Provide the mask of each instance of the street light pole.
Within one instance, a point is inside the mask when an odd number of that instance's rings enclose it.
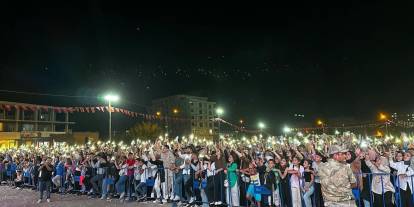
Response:
[[[109,117],[109,132],[108,130],[109,134],[109,140],[110,142],[112,137],[112,133],[111,118],[111,112],[112,110],[111,105],[111,101],[112,100],[108,99],[108,103],[109,109],[108,107]]]
[[[318,126],[319,124],[322,128],[322,134],[324,134],[325,130],[325,125],[324,127],[325,123],[323,121],[319,120],[317,122]]]
[[[220,140],[220,133],[221,121],[220,117],[224,112],[224,110],[220,107],[219,106],[216,110],[217,117],[218,123],[218,137]]]
[[[108,130],[109,134],[109,141],[111,141],[112,137],[112,122],[111,124],[112,120],[112,116],[111,114],[112,112],[112,108],[111,101],[117,101],[119,100],[119,96],[115,95],[113,95],[109,94],[104,97],[108,102],[108,106],[109,120],[109,126]]]
[[[388,136],[388,121],[385,122],[386,133]]]
[[[324,123],[322,123],[322,131],[324,135],[325,132]]]

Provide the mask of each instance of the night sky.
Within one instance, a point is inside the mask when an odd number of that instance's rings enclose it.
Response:
[[[414,31],[412,11],[403,5],[388,5],[384,3],[353,3],[334,5],[289,7],[280,5],[243,8],[230,7],[219,9],[200,6],[193,8],[144,8],[140,5],[126,4],[114,1],[103,3],[98,0],[86,3],[58,5],[36,3],[32,5],[7,5],[1,8],[0,58],[1,82],[0,89],[81,96],[98,96],[110,90],[119,93],[122,97],[121,107],[143,112],[152,99],[177,94],[185,94],[207,96],[226,109],[226,119],[234,121],[243,118],[253,128],[259,120],[265,121],[269,127],[279,130],[282,125],[291,122],[294,113],[303,114],[311,126],[317,118],[328,120],[348,119],[359,121],[373,120],[379,111],[407,113],[414,112],[413,97],[414,79]],[[90,98],[72,98],[23,95],[0,92],[1,100],[20,101],[30,103],[69,106],[103,104],[101,100]],[[79,129],[104,130],[108,120],[102,115],[90,116],[76,119]],[[125,121],[114,125],[119,130],[129,126]],[[91,125],[89,120],[98,120]]]

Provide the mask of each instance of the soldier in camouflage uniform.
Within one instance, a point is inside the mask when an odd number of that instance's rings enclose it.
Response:
[[[346,163],[346,153],[348,150],[340,146],[336,145],[332,145],[329,150],[329,154],[330,158],[327,163],[321,163],[319,168],[318,175],[321,181],[321,187],[326,207],[334,207],[355,206],[355,202],[353,200],[352,191],[352,187],[356,185],[356,179],[350,167]]]

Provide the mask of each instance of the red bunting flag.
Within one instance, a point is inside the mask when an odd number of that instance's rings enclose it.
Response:
[[[8,111],[12,110],[11,109],[11,106],[9,105],[5,105],[5,109]]]
[[[36,111],[37,107],[35,106],[29,106],[29,107],[34,113]]]
[[[61,108],[64,113],[68,113],[68,108],[64,107]]]
[[[24,111],[28,110],[27,106],[23,105],[21,105],[21,109]]]
[[[56,107],[54,108],[55,112],[60,113],[62,113],[62,111],[60,107]]]
[[[114,108],[115,112],[119,113],[119,111],[120,113],[119,108]]]

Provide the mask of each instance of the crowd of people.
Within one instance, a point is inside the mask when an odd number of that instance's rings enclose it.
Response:
[[[96,143],[75,147],[63,146],[57,150],[51,148],[29,147],[7,150],[0,153],[0,177],[2,184],[17,188],[29,187],[39,192],[38,203],[42,202],[46,192],[46,202],[51,202],[51,192],[85,194],[91,199],[99,199],[106,200],[117,199],[121,202],[130,201],[162,203],[175,202],[180,205],[193,206],[272,206],[282,207],[361,206],[393,206],[412,207],[414,198],[413,192],[414,176],[414,149],[388,145],[365,147],[347,142],[326,144],[323,148],[318,150],[314,141],[297,145],[287,144],[276,144],[271,147],[259,143],[254,146],[248,146],[241,144],[226,144],[220,142],[206,146],[199,146],[177,142],[173,144],[159,140],[139,146],[134,144],[122,146]]]

